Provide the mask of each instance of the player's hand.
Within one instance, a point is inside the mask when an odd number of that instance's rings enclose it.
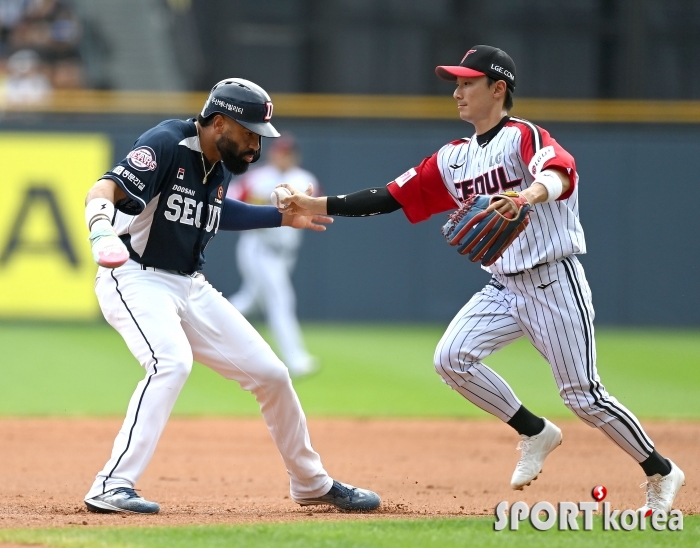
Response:
[[[111,224],[105,220],[100,220],[93,224],[89,239],[91,243],[93,258],[97,265],[107,268],[116,268],[123,265],[129,258],[129,253],[125,245],[117,235]]]
[[[316,198],[312,197],[313,191],[313,186],[311,183],[303,194],[288,184],[284,183],[277,186],[285,188],[290,192],[290,195],[281,198],[280,203],[285,207],[278,210],[284,214],[307,216],[322,215],[326,214],[326,198]]]
[[[306,215],[289,213],[285,210],[282,217],[282,226],[288,226],[299,229],[307,229],[320,232],[326,230],[326,226],[324,225],[333,223],[333,218],[325,215]]]
[[[515,202],[499,195],[497,195],[492,198],[492,202],[485,211],[487,213],[494,211],[507,218],[511,219],[519,213],[519,209]],[[513,193],[517,196],[525,199],[528,203],[532,203],[526,195],[526,191],[519,193]]]

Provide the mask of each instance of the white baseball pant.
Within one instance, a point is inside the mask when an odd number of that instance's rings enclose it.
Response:
[[[632,412],[607,393],[597,373],[591,294],[582,266],[574,255],[557,262],[542,266],[511,277],[496,276],[464,306],[451,322],[436,349],[434,360],[436,370],[447,384],[481,409],[507,422],[521,406],[521,402],[504,379],[482,362],[488,356],[524,335],[550,364],[564,404],[588,425],[598,428],[639,463],[646,460],[654,449],[654,445]]]
[[[331,488],[333,482],[322,466],[320,456],[312,449],[304,414],[286,368],[263,339],[236,309],[199,274],[190,276],[148,269],[131,260],[114,270],[99,268],[96,292],[105,318],[122,336],[130,350],[146,371],[146,376],[137,386],[129,404],[126,417],[114,444],[110,459],[97,476],[86,498],[90,498],[117,487],[134,487],[150,460],[177,398],[196,360],[253,393],[259,403],[263,417],[288,471],[292,497],[297,499],[321,496]]]

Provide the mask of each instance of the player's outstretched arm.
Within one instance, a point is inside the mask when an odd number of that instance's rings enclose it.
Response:
[[[126,247],[116,233],[112,225],[112,221],[115,211],[114,204],[127,196],[116,183],[109,179],[101,179],[91,188],[86,198],[85,220],[90,234],[89,239],[92,247],[93,259],[98,265],[108,268],[116,268],[124,264],[129,259],[129,253]]]
[[[311,215],[316,214],[355,217],[371,216],[393,212],[402,208],[401,204],[392,196],[387,187],[371,188],[344,195],[315,198],[310,195],[308,188],[306,193],[299,192],[290,186],[284,184],[278,186],[287,190],[277,196],[280,211],[290,213],[294,215]]]

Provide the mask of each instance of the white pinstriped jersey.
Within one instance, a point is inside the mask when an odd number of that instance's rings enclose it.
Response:
[[[574,159],[544,130],[528,121],[512,117],[504,117],[499,125],[483,135],[460,139],[444,146],[436,153],[389,184],[388,189],[401,206],[412,224],[425,220],[434,214],[455,209],[472,194],[497,194],[508,190],[521,191],[531,185],[536,175],[545,168],[557,168],[567,173],[572,186],[556,202],[536,204],[531,211],[529,225],[495,264],[485,269],[493,273],[513,273],[529,269],[536,265],[553,262],[573,254],[582,254],[586,252],[583,230],[578,217],[578,179]]]

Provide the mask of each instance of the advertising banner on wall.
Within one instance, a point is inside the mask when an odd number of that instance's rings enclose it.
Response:
[[[99,310],[93,290],[96,267],[92,260],[84,218],[84,199],[88,190],[108,168],[111,161],[111,142],[107,136],[91,134],[27,133],[0,133],[0,281],[0,318],[70,319],[75,320],[98,318]]]

